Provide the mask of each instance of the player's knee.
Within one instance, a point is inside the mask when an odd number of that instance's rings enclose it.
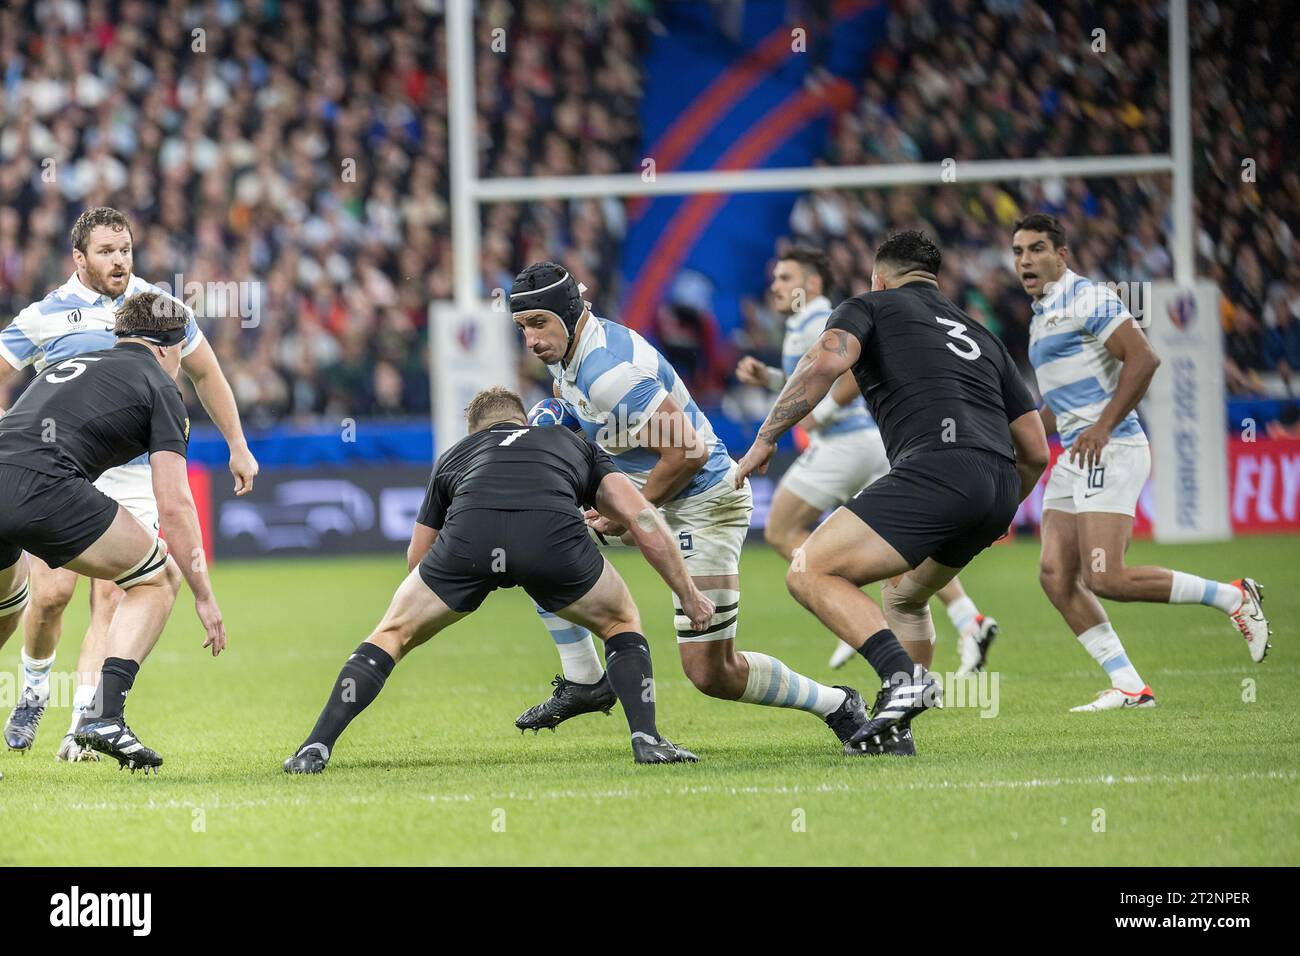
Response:
[[[634,608],[630,611],[623,611],[613,617],[602,629],[601,638],[607,640],[614,635],[627,632],[643,634],[639,616]]]
[[[1122,571],[1094,571],[1090,569],[1084,571],[1084,583],[1088,590],[1100,598],[1117,601],[1128,600],[1130,595],[1126,575]]]
[[[725,699],[728,697],[727,690],[730,685],[726,673],[725,663],[717,658],[700,656],[702,657],[683,660],[683,669],[687,677],[696,689],[708,696]]]
[[[1041,588],[1053,603],[1058,603],[1066,598],[1074,583],[1060,566],[1045,563],[1040,567],[1039,580]]]
[[[788,558],[796,545],[798,541],[792,541],[794,534],[791,529],[784,527],[779,524],[768,523],[764,528],[764,538],[767,544]]]
[[[783,538],[778,528],[769,522],[765,526],[763,530],[764,540],[768,545],[780,550],[779,546]]]
[[[786,574],[786,583],[787,589],[791,596],[802,605],[807,608],[811,607],[810,603],[814,590],[811,579],[814,575],[805,568],[792,564]]]
[[[72,588],[64,585],[61,578],[54,582],[43,583],[40,588],[33,588],[29,606],[33,615],[40,620],[60,617],[72,599],[75,587],[75,577],[72,582]]]

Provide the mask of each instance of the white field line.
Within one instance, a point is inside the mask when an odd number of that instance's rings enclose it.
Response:
[[[1172,668],[1144,668],[1144,671],[1152,675],[1167,677],[1189,677],[1235,675],[1252,676],[1264,673],[1258,665],[1244,665],[1233,667],[1198,669]],[[1036,678],[1047,676],[1076,679],[1081,678],[1095,678],[1101,681],[1106,679],[1105,674],[1095,669],[1064,671],[1049,675],[1040,673],[1032,675]],[[1012,673],[1009,679],[1013,681],[1016,675]],[[1005,679],[1007,672],[1003,672]]]
[[[1094,786],[1177,785],[1255,781],[1295,782],[1300,779],[1300,770],[1228,774],[1190,774],[1109,775],[1069,778],[1038,778],[1014,780],[904,782],[874,781],[809,785],[760,786],[690,785],[649,789],[573,789],[542,791],[506,791],[490,793],[437,793],[414,796],[416,800],[431,803],[499,803],[505,801],[600,800],[629,800],[700,795],[753,796],[806,795],[902,791],[1019,791]],[[74,802],[58,805],[35,802],[30,807],[35,812],[83,811],[88,812],[154,811],[200,808],[211,810],[288,806],[312,807],[335,802],[358,806],[386,801],[368,794],[345,797],[286,794],[273,797],[228,801],[218,798],[208,802],[185,799],[151,800],[142,803],[120,802]]]

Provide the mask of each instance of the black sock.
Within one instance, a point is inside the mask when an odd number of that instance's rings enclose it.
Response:
[[[607,675],[621,704],[631,732],[646,734],[658,741],[659,736],[656,725],[652,662],[649,648],[644,636],[634,632],[626,632],[611,637],[605,644]]]
[[[880,677],[882,682],[895,683],[901,680],[910,681],[914,673],[914,663],[890,629],[885,628],[872,635],[858,650]]]
[[[98,687],[90,714],[97,718],[122,718],[125,698],[132,687],[141,665],[134,660],[111,657],[107,657],[103,663]]]
[[[361,644],[345,663],[315,726],[303,746],[312,743],[323,743],[331,753],[338,738],[353,719],[363,711],[379,694],[396,663],[386,651],[374,644],[366,642]]]

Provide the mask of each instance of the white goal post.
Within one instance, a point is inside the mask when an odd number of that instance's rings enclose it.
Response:
[[[831,188],[854,188],[936,184],[954,180],[939,163],[660,173],[648,182],[639,174],[526,178],[482,178],[478,175],[475,108],[473,0],[448,0],[446,33],[448,48],[450,186],[455,296],[461,309],[473,308],[479,295],[477,270],[480,259],[480,204],[507,201],[750,192],[779,192]],[[1171,106],[1171,152],[1167,154],[961,162],[956,169],[956,182],[1039,180],[1061,177],[1117,177],[1171,173],[1174,282],[1189,288],[1195,279],[1192,207],[1192,153],[1187,0],[1169,0],[1169,51]]]
[[[1209,306],[1204,284],[1197,288],[1195,276],[1188,12],[1188,0],[1169,0],[1170,153],[1164,154],[933,163],[715,171],[666,172],[644,179],[641,174],[523,178],[480,178],[477,165],[479,153],[476,141],[473,0],[447,0],[447,35],[448,51],[450,183],[455,304],[460,315],[499,321],[481,299],[478,270],[481,244],[480,203],[712,193],[785,192],[832,188],[865,188],[1082,177],[1117,177],[1171,174],[1173,280],[1160,295],[1163,304],[1179,302],[1179,309],[1206,312]],[[1156,536],[1213,539],[1227,536],[1226,453],[1222,442],[1205,441],[1194,510],[1179,484],[1160,488],[1167,498],[1157,516]],[[1178,446],[1160,427],[1174,421],[1199,421],[1202,428],[1222,419],[1160,398],[1167,390],[1161,380],[1152,385],[1154,424],[1152,439],[1157,474],[1174,474],[1178,467]],[[1216,369],[1221,348],[1216,337],[1205,335],[1184,356]],[[1198,510],[1195,526],[1177,526],[1168,515]],[[1202,399],[1208,402],[1212,378],[1206,376]],[[1221,404],[1221,388],[1211,401]],[[437,373],[437,355],[430,366]]]

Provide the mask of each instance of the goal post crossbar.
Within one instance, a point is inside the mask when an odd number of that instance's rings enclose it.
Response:
[[[1148,155],[976,161],[828,167],[800,167],[721,171],[669,172],[651,176],[643,174],[550,177],[476,178],[467,185],[473,200],[482,203],[592,198],[685,195],[707,193],[788,192],[827,189],[878,188],[925,185],[959,185],[965,183],[1086,177],[1111,178],[1173,173],[1176,164],[1170,154]]]

